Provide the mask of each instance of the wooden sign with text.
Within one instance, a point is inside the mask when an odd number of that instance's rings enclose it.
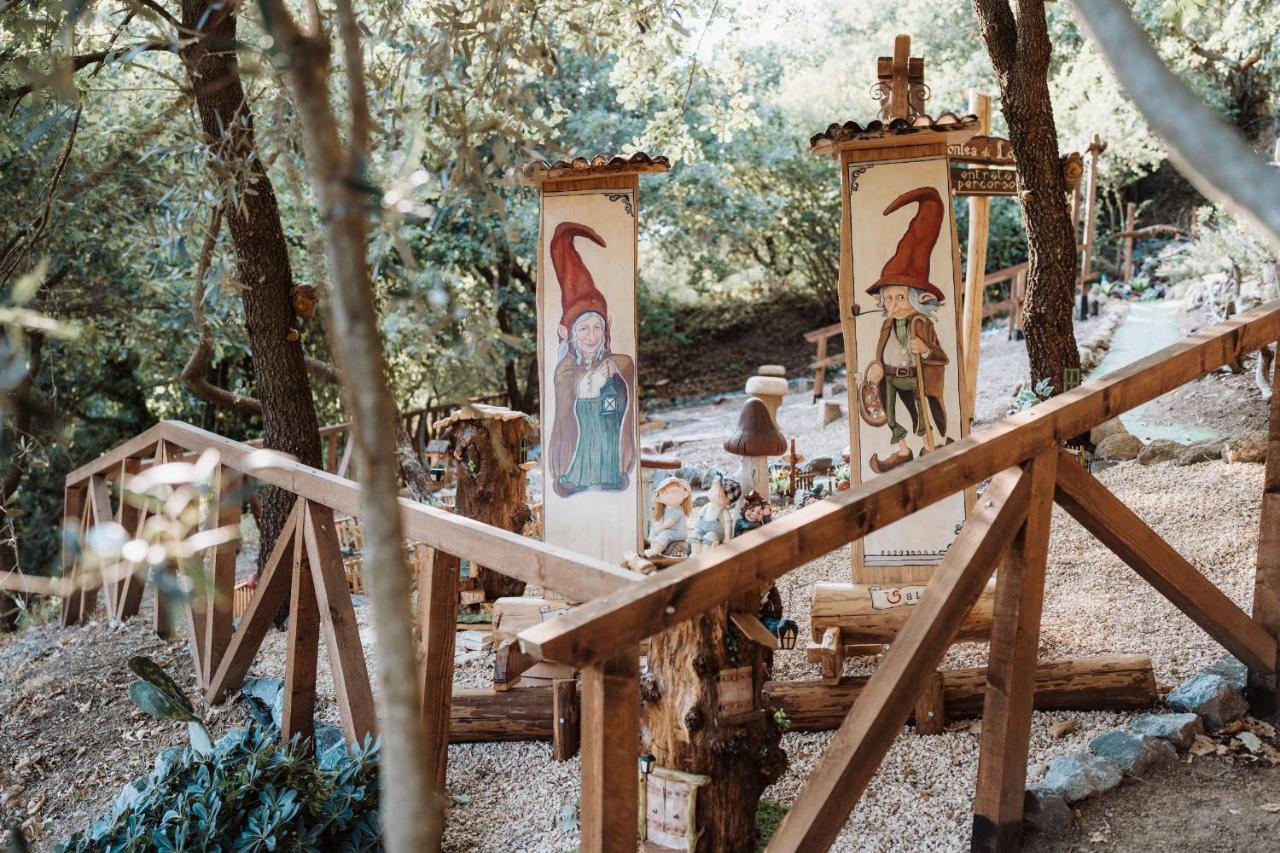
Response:
[[[950,167],[952,193],[958,196],[1016,196],[1016,172],[1011,169],[981,169]]]
[[[1010,166],[1014,164],[1013,152],[1008,140],[1000,137],[986,136],[976,136],[964,142],[948,144],[948,158],[953,161],[975,164]]]

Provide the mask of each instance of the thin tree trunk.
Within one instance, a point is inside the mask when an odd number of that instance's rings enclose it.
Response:
[[[387,381],[368,265],[364,186],[369,124],[357,25],[349,2],[339,0],[338,9],[352,115],[349,152],[343,151],[328,91],[329,42],[324,33],[302,34],[282,0],[266,0],[263,11],[277,48],[289,58],[289,77],[302,124],[309,169],[323,223],[333,295],[331,315],[337,359],[346,376],[346,398],[354,420],[355,453],[361,484],[360,497],[366,544],[364,562],[376,629],[380,724],[385,744],[382,754],[381,814],[385,847],[394,853],[439,849],[443,832],[443,808],[433,788],[437,770],[433,751],[428,749],[421,715],[409,576],[402,553],[403,533],[399,514],[396,439],[398,414]]]
[[[1018,0],[1017,20],[1007,0],[973,0],[983,39],[995,70],[1016,163],[1018,195],[1027,232],[1029,261],[1023,320],[1033,383],[1048,378],[1056,395],[1064,390],[1064,370],[1081,367],[1073,323],[1076,257],[1075,234],[1064,194],[1055,124],[1048,86],[1048,72],[1052,49],[1045,16],[1044,0]]]
[[[305,464],[322,468],[322,451],[315,408],[300,342],[286,339],[294,321],[290,297],[293,281],[288,250],[274,189],[256,149],[253,118],[241,81],[235,46],[237,5],[208,0],[182,0],[182,27],[202,35],[183,48],[182,55],[191,79],[197,108],[210,151],[210,169],[235,169],[235,188],[227,187],[225,219],[232,237],[238,271],[242,284],[246,328],[252,357],[257,400],[261,403],[265,447],[291,454]],[[261,555],[269,555],[295,498],[289,493],[272,487],[262,503]]]

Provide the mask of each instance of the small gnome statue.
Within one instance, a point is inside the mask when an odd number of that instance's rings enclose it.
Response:
[[[692,500],[692,488],[687,481],[675,476],[664,479],[655,489],[653,495],[652,522],[649,539],[650,546],[645,553],[645,557],[676,556],[686,556],[688,535],[687,519],[693,513]],[[668,551],[684,551],[677,555]]]
[[[733,534],[734,538],[771,522],[773,508],[768,499],[759,493],[754,491],[747,494],[743,499],[743,504],[740,518],[735,522]]]
[[[690,539],[693,554],[697,554],[709,547],[728,541],[733,536],[733,525],[732,508],[741,494],[741,489],[737,482],[726,478],[722,475],[716,475],[707,493],[708,502],[700,508]]]

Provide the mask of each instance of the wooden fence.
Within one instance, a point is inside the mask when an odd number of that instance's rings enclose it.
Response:
[[[1257,676],[1275,677],[1280,623],[1280,402],[1273,398],[1254,613],[1246,614],[1061,449],[1061,443],[1280,338],[1280,303],[1273,302],[1217,326],[856,487],[808,507],[520,634],[523,649],[534,657],[571,663],[582,670],[582,850],[633,850],[637,820],[637,779],[616,769],[636,765],[639,733],[637,645],[645,638],[741,596],[745,588],[763,589],[788,572],[965,488],[992,478],[970,519],[929,582],[929,594],[917,606],[860,695],[768,847],[772,851],[824,850],[834,841],[933,675],[965,616],[999,566],[987,678],[973,832],[974,850],[1016,849],[1019,838],[1052,502],[1056,501]]]
[[[860,485],[653,575],[643,576],[404,499],[400,501],[406,535],[434,549],[419,571],[419,620],[423,646],[422,693],[439,785],[443,785],[451,713],[473,713],[473,696],[453,696],[452,682],[458,558],[467,558],[585,605],[520,633],[522,650],[533,658],[571,664],[581,670],[581,850],[616,851],[636,849],[640,753],[639,646],[642,640],[770,584],[792,570],[955,493],[992,478],[974,512],[874,674],[867,680],[821,761],[771,842],[769,850],[822,850],[832,844],[935,671],[964,617],[999,566],[985,696],[973,839],[975,849],[1015,849],[1021,817],[1051,510],[1055,500],[1218,642],[1261,677],[1275,677],[1280,619],[1280,392],[1273,397],[1254,611],[1247,615],[1061,449],[1061,443],[1280,338],[1280,303],[1269,303]],[[252,448],[181,423],[164,422],[67,476],[65,515],[85,528],[111,517],[133,530],[144,521],[127,505],[113,502],[112,483],[141,468],[212,449],[220,453],[219,491],[231,491],[245,478],[287,490],[298,498],[242,620],[233,632],[230,616],[235,545],[219,546],[205,561],[217,593],[189,605],[192,653],[207,698],[216,703],[241,683],[288,587],[293,591],[286,683],[285,734],[311,725],[318,637],[327,643],[345,735],[353,740],[374,729],[372,694],[341,565],[333,514],[360,515],[358,484],[287,460],[259,468]],[[64,622],[77,622],[93,609],[100,586],[72,559],[67,560],[72,590],[64,601]],[[128,575],[101,585],[113,619],[137,613],[142,581]],[[239,505],[214,502],[215,515],[239,513]]]

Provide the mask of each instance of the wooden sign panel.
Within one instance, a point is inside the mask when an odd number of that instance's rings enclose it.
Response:
[[[718,717],[728,717],[749,712],[755,709],[753,683],[753,667],[746,666],[722,670],[718,674]]]
[[[953,190],[957,196],[1016,196],[1016,172],[1011,169],[981,169],[952,167],[950,171]]]
[[[538,289],[544,541],[613,563],[641,546],[641,520],[636,360],[637,351],[635,186],[632,176],[624,188],[543,192]]]
[[[695,851],[699,834],[696,829],[698,789],[707,784],[711,779],[706,776],[656,767],[644,778],[642,790],[644,823],[642,839],[661,847],[685,851]]]
[[[959,327],[954,226],[946,155],[848,163],[848,176],[852,277],[853,344],[849,354],[856,412],[850,420],[855,482],[864,481],[961,438],[969,431],[961,401]],[[871,567],[921,567],[940,563],[965,520],[966,500],[960,492],[864,538],[862,566]]]
[[[987,165],[1001,165],[1010,166],[1014,164],[1014,156],[1008,139],[981,135],[975,136],[964,142],[948,144],[948,158],[953,161]]]

